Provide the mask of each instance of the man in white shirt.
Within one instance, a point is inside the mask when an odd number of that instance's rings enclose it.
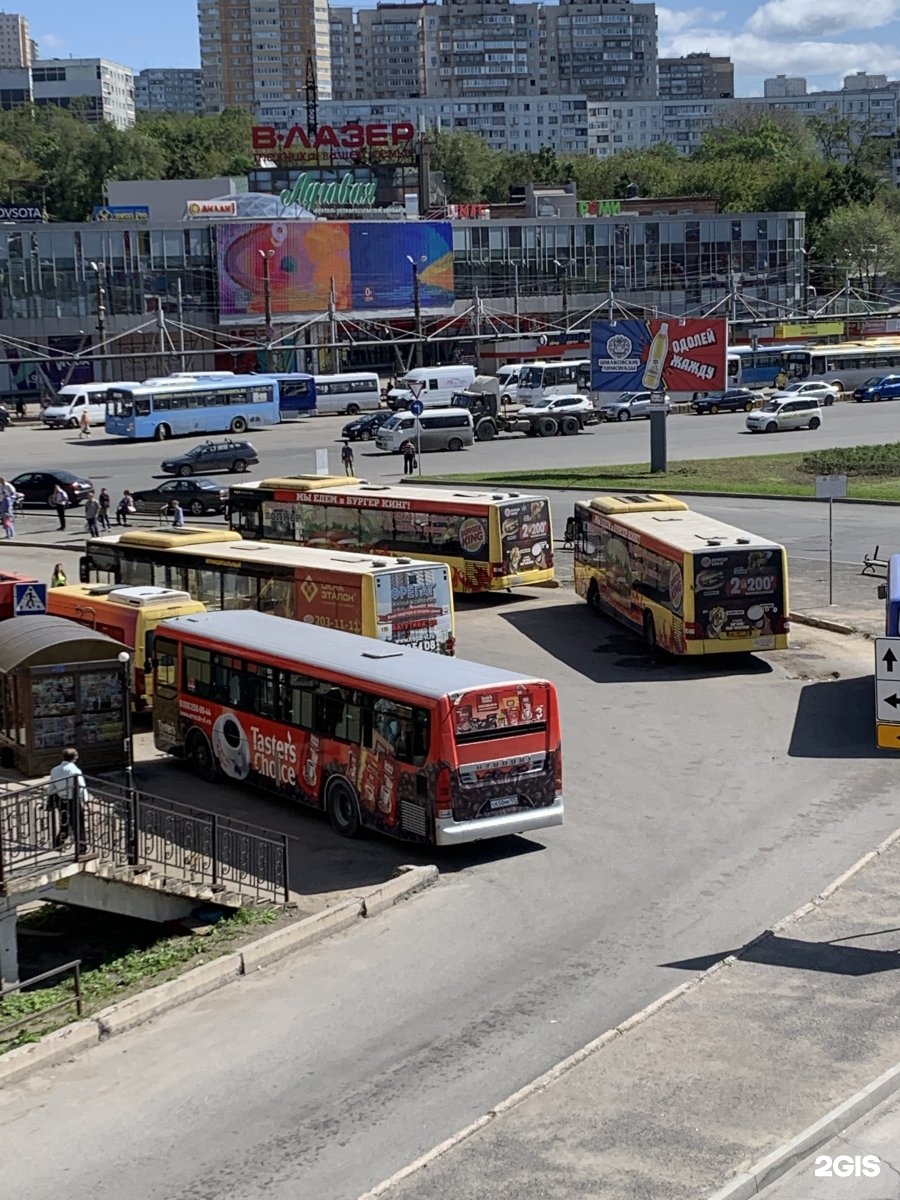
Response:
[[[89,798],[82,770],[78,764],[78,750],[68,746],[63,752],[62,761],[51,770],[46,799],[47,810],[50,814],[54,848],[61,849],[70,838],[75,837],[77,850],[83,839],[84,804]]]

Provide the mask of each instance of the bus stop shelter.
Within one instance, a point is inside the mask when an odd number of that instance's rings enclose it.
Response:
[[[66,745],[78,748],[81,767],[88,773],[127,766],[128,708],[130,701],[128,682],[129,661],[121,662],[118,655],[128,647],[103,634],[59,617],[35,615],[15,618],[0,623],[0,763],[29,775],[44,775],[58,762]]]

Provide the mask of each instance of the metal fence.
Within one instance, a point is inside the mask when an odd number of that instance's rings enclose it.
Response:
[[[65,804],[60,812],[46,782],[23,788],[7,787],[0,795],[0,895],[7,893],[13,881],[23,880],[89,854],[113,865],[145,866],[198,885],[235,891],[256,901],[285,902],[289,899],[287,835],[99,779],[87,779],[88,797],[79,804]]]
[[[0,1011],[4,999],[27,988],[59,977],[70,971],[74,972],[72,995],[65,997],[56,1004],[40,1009],[38,1013],[31,1013],[0,1027],[0,1042],[5,1040],[38,1018],[41,1022],[50,1015],[68,1007],[74,1003],[77,1016],[81,1019],[84,1010],[81,977],[82,960],[78,959],[33,977],[27,980],[0,988]]]

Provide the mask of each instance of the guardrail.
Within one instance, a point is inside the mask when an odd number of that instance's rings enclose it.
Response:
[[[66,998],[49,1007],[41,1008],[39,1014],[41,1020],[53,1013],[67,1007],[74,1001],[76,1013],[79,1019],[83,1016],[83,996],[81,982],[81,970],[82,960],[79,959],[15,984],[0,987],[0,1006],[7,996],[23,991],[26,988],[47,981],[70,971],[74,971],[74,990],[71,998]],[[35,1014],[31,1013],[0,1027],[0,1041],[8,1035],[29,1024],[34,1020]]]
[[[0,795],[0,895],[7,894],[13,881],[21,881],[89,855],[116,866],[148,867],[213,889],[234,890],[257,901],[286,902],[289,898],[288,865],[288,840],[286,835],[162,797],[147,794],[106,780],[87,778],[88,799],[76,804],[65,802],[60,810],[46,781],[26,787],[7,785]]]

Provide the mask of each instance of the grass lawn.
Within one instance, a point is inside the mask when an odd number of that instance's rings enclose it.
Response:
[[[542,487],[567,488],[590,492],[619,489],[666,492],[714,492],[798,497],[813,496],[815,492],[815,474],[803,469],[803,452],[772,455],[671,461],[665,474],[651,474],[647,464],[548,468],[507,472],[489,472],[441,477],[456,482],[481,482],[539,491]],[[860,499],[900,501],[900,476],[850,474],[848,481],[848,497]]]

